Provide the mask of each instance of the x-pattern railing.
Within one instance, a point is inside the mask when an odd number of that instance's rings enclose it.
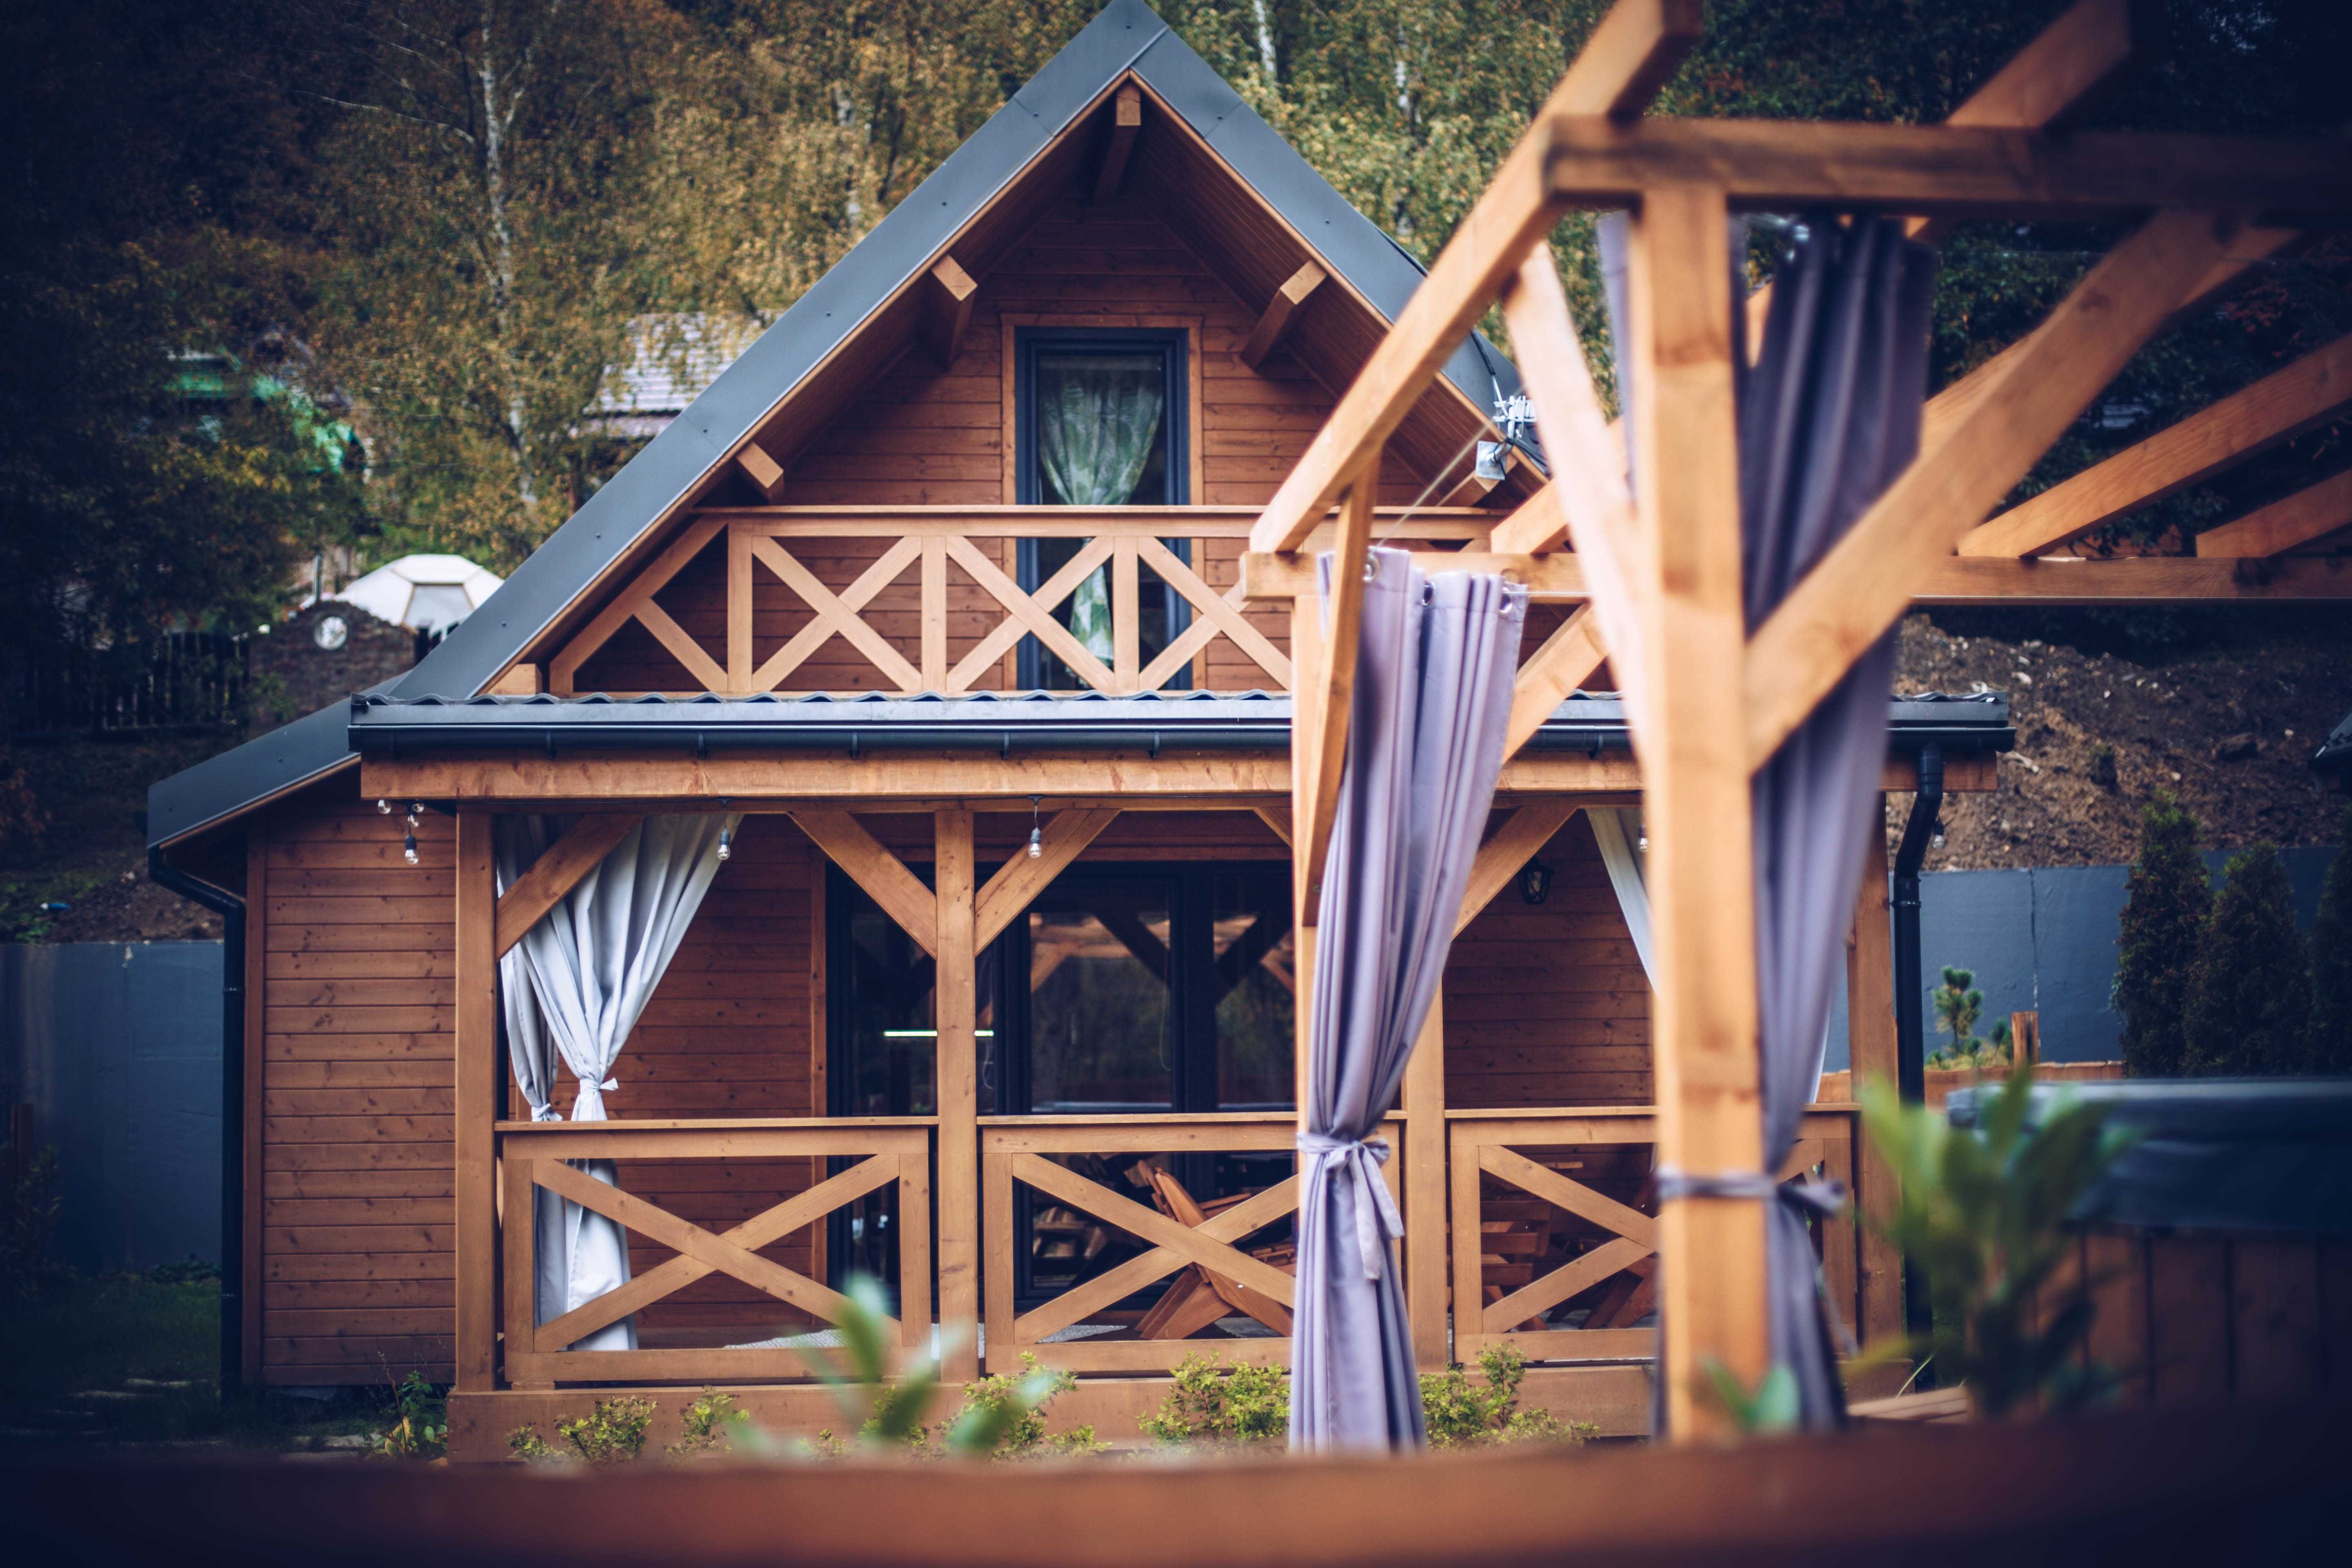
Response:
[[[1121,695],[1160,690],[1221,637],[1234,645],[1276,690],[1292,686],[1290,657],[1246,617],[1242,584],[1221,592],[1205,581],[1197,554],[1214,539],[1244,540],[1255,513],[1241,508],[777,508],[702,512],[550,661],[550,689],[560,695],[578,690],[583,665],[632,621],[647,630],[704,689],[742,696],[783,690],[820,650],[837,637],[869,663],[890,689],[959,695],[980,688],[1024,637],[1032,637],[1093,689]],[[656,596],[723,534],[727,563],[726,648],[714,653],[664,607]],[[1056,612],[1096,573],[1108,575],[1113,648],[1108,662],[1056,618]],[[1076,552],[1033,590],[1020,585],[992,546],[1020,540],[1077,540]],[[1141,606],[1147,570],[1190,606],[1190,622],[1149,659],[1144,658]],[[1400,539],[1476,545],[1495,519],[1465,509],[1422,509]],[[780,584],[809,617],[765,658],[756,658],[752,612],[772,589]],[[848,583],[829,582],[802,557],[805,541],[887,542]],[[889,636],[869,617],[876,600],[913,573],[919,594],[919,630],[913,640]],[[977,605],[1002,617],[960,654],[950,646],[950,618],[963,622]],[[1184,560],[1166,541],[1193,540],[1196,560]]]
[[[1650,1215],[1519,1152],[1523,1149],[1612,1148],[1654,1143],[1654,1114],[1648,1108],[1528,1113],[1457,1113],[1449,1127],[1455,1358],[1471,1362],[1492,1342],[1508,1342],[1532,1361],[1648,1359],[1655,1354],[1655,1330],[1633,1327],[1654,1300],[1658,1221]],[[1602,1230],[1608,1237],[1490,1303],[1484,1300],[1483,1182],[1488,1176]],[[1802,1137],[1780,1173],[1783,1180],[1826,1164],[1833,1176],[1851,1181],[1851,1123],[1840,1112],[1810,1112]],[[1852,1309],[1853,1258],[1838,1261],[1841,1247],[1851,1254],[1853,1237],[1847,1222],[1832,1222],[1836,1228],[1824,1237],[1824,1268],[1842,1316]],[[1581,1328],[1526,1327],[1549,1310],[1617,1278],[1619,1287],[1601,1294]]]
[[[888,1330],[908,1350],[927,1347],[930,1334],[929,1132],[925,1124],[836,1121],[797,1122],[614,1122],[596,1125],[509,1123],[501,1127],[499,1142],[504,1186],[505,1363],[509,1383],[523,1388],[574,1381],[798,1378],[811,1372],[798,1352],[734,1348],[574,1351],[570,1346],[714,1273],[732,1278],[824,1322],[838,1322],[847,1303],[830,1287],[764,1257],[760,1250],[881,1188],[896,1184],[902,1310]],[[864,1156],[848,1168],[720,1233],[593,1176],[571,1162],[589,1160],[750,1160],[798,1156]],[[535,1323],[534,1192],[541,1188],[593,1211],[678,1255],[544,1324]]]
[[[1168,1152],[1292,1149],[1296,1121],[1285,1114],[1222,1113],[1200,1116],[1122,1117],[1097,1121],[1057,1117],[984,1119],[982,1142],[988,1366],[993,1371],[1017,1367],[1024,1353],[1055,1370],[1103,1373],[1167,1370],[1200,1343],[1186,1337],[1222,1317],[1255,1317],[1274,1336],[1222,1340],[1216,1348],[1229,1360],[1287,1364],[1293,1274],[1241,1248],[1241,1243],[1298,1208],[1297,1179],[1294,1174],[1192,1225],[1089,1179],[1050,1157],[1080,1153],[1129,1155]],[[1150,1248],[1025,1312],[1015,1311],[1015,1183],[1127,1233]],[[1127,1299],[1189,1266],[1212,1278],[1213,1304],[1172,1317],[1161,1337],[1049,1342],[1048,1336],[1107,1314]],[[1402,1146],[1398,1127],[1388,1129],[1391,1147]],[[1395,1190],[1395,1164],[1385,1169]]]

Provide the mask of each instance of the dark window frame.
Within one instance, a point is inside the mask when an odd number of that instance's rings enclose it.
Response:
[[[1187,328],[1102,328],[1059,326],[1027,326],[1014,328],[1014,441],[1015,504],[1043,506],[1037,463],[1034,404],[1036,359],[1040,352],[1159,353],[1163,355],[1166,506],[1192,505],[1190,486],[1191,421],[1190,395],[1191,330]],[[1021,690],[1042,689],[1045,652],[1034,637],[1024,637],[1018,647],[1016,682]],[[1024,591],[1034,592],[1044,579],[1037,540],[1024,538],[1016,542],[1016,582]],[[1166,636],[1172,640],[1190,626],[1192,604],[1171,587],[1164,587]],[[1180,536],[1162,541],[1179,559],[1192,565],[1190,540]],[[1171,689],[1191,689],[1189,665],[1165,684]]]

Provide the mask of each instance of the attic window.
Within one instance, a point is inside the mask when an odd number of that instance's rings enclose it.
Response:
[[[1172,506],[1188,504],[1187,332],[1181,330],[1108,331],[1030,327],[1016,333],[1016,500],[1030,506]],[[1109,570],[1093,572],[1053,613],[1106,668],[1113,664],[1115,642]],[[1146,566],[1139,574],[1139,643],[1146,666],[1190,623],[1189,605]],[[1032,592],[1068,563],[1087,542],[1082,540],[1030,540],[1019,545],[1019,582]],[[1084,689],[1087,682],[1031,637],[1021,647],[1019,681],[1025,689]],[[1161,542],[1189,563],[1189,541],[1170,538]],[[1181,671],[1165,687],[1189,687],[1189,672]]]

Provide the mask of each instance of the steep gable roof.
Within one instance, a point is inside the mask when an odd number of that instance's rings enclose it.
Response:
[[[486,688],[733,459],[734,453],[866,323],[896,298],[1121,79],[1131,75],[1354,295],[1392,321],[1424,276],[1419,262],[1348,203],[1142,0],[1114,0],[511,574],[496,595],[388,690],[399,698],[472,696]],[[161,783],[151,792],[150,842],[161,846],[240,812],[352,761],[341,704],[331,721],[318,714]],[[1474,410],[1519,388],[1516,371],[1492,345],[1474,337],[1447,362],[1445,378]]]

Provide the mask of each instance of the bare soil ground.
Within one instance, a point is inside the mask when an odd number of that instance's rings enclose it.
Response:
[[[2298,609],[2262,615],[2159,611],[2101,617],[1995,612],[1909,616],[1902,629],[1897,689],[2007,692],[2018,739],[2015,752],[2000,759],[1998,791],[1948,798],[1946,847],[1929,853],[1927,869],[2113,864],[2133,858],[2140,813],[2157,790],[2172,789],[2202,824],[2207,848],[2235,849],[2263,838],[2286,847],[2337,844],[2346,805],[2308,767],[2309,757],[2352,702],[2352,611],[2330,607],[2324,615]],[[1889,797],[1889,829],[1898,831],[1910,797]]]

